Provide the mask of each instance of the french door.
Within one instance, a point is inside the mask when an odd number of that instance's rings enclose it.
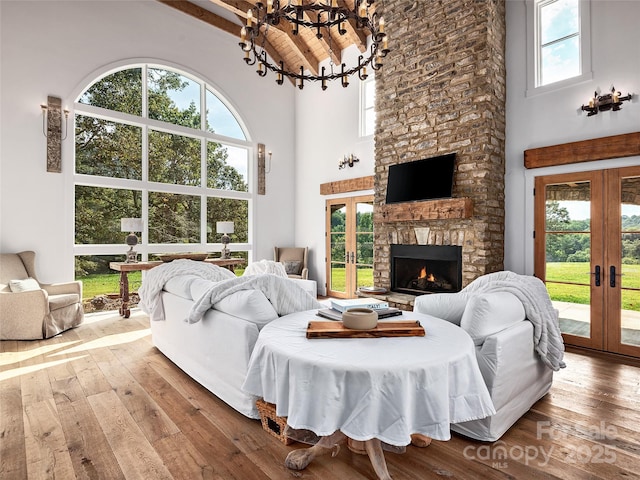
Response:
[[[357,290],[361,286],[373,286],[373,195],[361,196],[327,200],[326,205],[326,238],[327,296],[342,298],[354,298]]]
[[[535,183],[535,275],[544,281],[555,307],[560,311],[560,327],[567,344],[640,357],[640,167],[623,168],[537,177]]]

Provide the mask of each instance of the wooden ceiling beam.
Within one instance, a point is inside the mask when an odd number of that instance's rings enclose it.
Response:
[[[278,32],[287,37],[291,45],[292,50],[295,52],[304,68],[310,70],[315,76],[318,72],[318,66],[319,60],[313,54],[306,43],[298,35],[293,35],[291,25],[287,22],[282,22],[277,26],[270,26],[269,30]],[[240,18],[243,23],[246,19],[248,10],[255,6],[255,1],[251,2],[244,0],[208,0],[215,4],[235,14]],[[286,69],[297,72],[298,66],[292,66],[290,63],[284,62]],[[264,35],[265,29],[261,29]],[[280,60],[276,60],[277,65]]]
[[[241,25],[236,24],[209,11],[197,5],[185,0],[156,0],[164,4],[222,30],[234,36],[239,38]],[[267,41],[264,46],[266,51],[277,64],[281,61],[286,64],[283,58],[275,48]],[[245,15],[246,18],[246,10]]]
[[[184,13],[207,23],[235,36],[239,36],[239,32],[240,26],[201,7],[188,1],[182,0],[157,0],[157,1]]]
[[[354,44],[359,50],[362,54],[367,48],[367,39],[368,35],[361,29],[357,28],[355,20],[349,18],[345,30],[348,32],[345,34],[349,39],[350,43]],[[351,2],[351,4],[347,3],[346,0],[338,0],[338,5],[343,8],[353,10],[355,1]]]

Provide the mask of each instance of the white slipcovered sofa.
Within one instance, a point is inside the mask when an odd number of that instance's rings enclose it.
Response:
[[[275,308],[262,291],[255,289],[240,290],[232,293],[213,305],[198,322],[192,323],[186,321],[196,301],[205,295],[215,282],[188,273],[174,276],[165,283],[159,295],[164,315],[164,320],[151,320],[152,342],[161,352],[191,377],[237,411],[251,418],[259,418],[256,403],[257,398],[244,392],[241,388],[246,376],[250,357],[262,327],[279,316]],[[309,280],[295,280],[283,278],[284,282],[291,282],[291,289],[298,295],[308,295],[316,299],[316,282]],[[143,301],[141,307],[149,313]],[[145,290],[140,288],[141,296]]]
[[[496,414],[482,419],[451,425],[451,430],[471,438],[484,441],[496,441],[551,388],[553,371],[544,363],[535,348],[534,325],[526,319],[525,309],[517,296],[506,291],[477,292],[464,290],[454,294],[428,294],[417,297],[414,304],[414,311],[429,314],[446,320],[459,326],[470,334],[476,346],[476,357],[496,410]]]

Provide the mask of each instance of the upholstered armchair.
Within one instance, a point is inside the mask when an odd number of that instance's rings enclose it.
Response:
[[[37,281],[35,271],[35,251],[26,251],[15,254],[0,254],[0,340],[27,340],[48,338],[78,325],[83,321],[84,315],[82,304],[82,283],[77,281],[67,283],[43,284]]]
[[[283,264],[286,272],[289,278],[304,279],[308,279],[308,269],[307,265],[308,249],[307,247],[282,247],[284,248],[274,247],[274,260]]]

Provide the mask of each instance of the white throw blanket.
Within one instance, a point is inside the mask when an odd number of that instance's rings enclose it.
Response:
[[[184,259],[180,259],[160,265],[146,272],[144,280],[138,291],[140,299],[139,305],[150,317],[152,321],[164,320],[165,318],[163,306],[160,298],[160,294],[166,282],[173,277],[180,275],[194,275],[210,281],[217,282],[227,279],[236,278],[235,274],[229,270],[212,264]]]
[[[197,300],[191,310],[187,322],[194,323],[200,321],[206,311],[226,296],[238,291],[252,289],[259,290],[265,295],[279,315],[285,315],[299,311],[322,308],[320,303],[293,280],[270,274],[260,274],[233,278],[213,284],[210,290]]]
[[[552,304],[544,283],[536,277],[517,274],[509,271],[501,271],[479,277],[461,291],[472,295],[476,293],[502,291],[512,293],[522,302],[527,318],[534,325],[534,341],[536,350],[545,364],[556,371],[567,366],[563,361],[564,345],[558,321],[558,314]]]
[[[259,274],[271,274],[282,277],[288,277],[284,266],[282,263],[264,259],[259,261],[250,263],[246,268],[242,276],[254,275]]]

